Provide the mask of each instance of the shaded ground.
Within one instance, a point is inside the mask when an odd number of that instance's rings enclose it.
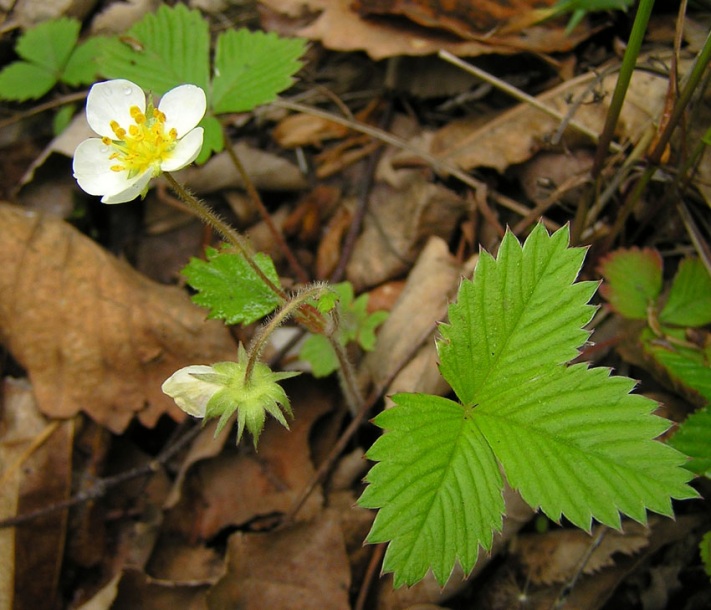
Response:
[[[615,228],[625,199],[646,161],[630,152],[660,121],[667,96],[676,15],[655,15],[644,50],[645,69],[635,73],[616,135],[625,148],[606,157],[603,185],[611,185],[581,217],[580,204],[593,188],[588,179],[595,149],[588,136],[558,128],[572,120],[601,132],[633,14],[600,14],[566,37],[564,19],[542,27],[518,20],[529,8],[517,7],[510,13],[485,4],[477,14],[448,14],[435,3],[394,15],[363,18],[341,1],[279,2],[268,0],[205,12],[214,31],[244,25],[312,39],[305,67],[281,103],[231,118],[230,131],[238,153],[295,257],[311,279],[345,279],[370,296],[370,308],[392,311],[371,354],[353,353],[367,397],[355,426],[334,378],[316,379],[306,374],[285,383],[296,416],[289,432],[269,421],[256,454],[249,442],[234,447],[234,429],[200,428],[159,391],[161,382],[182,365],[233,358],[238,340],[247,343],[255,327],[226,329],[191,303],[178,271],[217,239],[184,211],[161,182],[142,203],[106,207],[80,192],[71,176],[71,151],[85,135],[74,125],[53,142],[47,113],[32,114],[32,104],[2,106],[0,232],[4,265],[0,273],[0,330],[5,348],[2,422],[2,518],[29,515],[18,527],[1,530],[0,607],[31,608],[380,608],[550,608],[560,599],[564,608],[709,608],[711,586],[699,555],[699,540],[710,527],[707,501],[682,503],[676,521],[652,517],[648,528],[626,522],[621,533],[599,528],[590,535],[535,515],[514,493],[508,494],[505,533],[467,581],[454,576],[443,593],[432,580],[394,593],[390,576],[378,577],[383,546],[362,546],[374,514],[355,506],[368,465],[362,456],[378,434],[366,419],[384,407],[384,396],[403,390],[446,395],[450,391],[437,372],[433,338],[462,277],[472,274],[480,246],[494,252],[506,226],[522,239],[539,218],[551,230],[571,222],[577,241],[591,246],[583,277],[597,280],[599,259],[616,247],[649,246],[661,250],[670,275],[682,256],[708,250],[711,167],[707,155],[683,191],[672,189],[669,181],[690,153],[686,141],[674,139],[661,179],[650,185],[622,225]],[[640,362],[627,325],[606,309],[582,358],[641,380],[639,390],[663,403],[663,415],[680,422],[698,405],[695,398]],[[285,285],[297,281],[224,155],[183,174],[184,181],[276,260]],[[566,118],[550,117],[435,55],[444,48],[535,97]],[[108,2],[84,15],[86,27],[126,27],[153,5]],[[708,32],[708,17],[693,13],[686,20],[678,66],[684,75]],[[687,135],[708,128],[708,94],[685,127]],[[274,344],[265,356],[294,367],[295,354]],[[4,34],[3,58],[10,60],[12,32]],[[700,480],[697,488],[708,497],[708,481]],[[280,342],[295,338],[286,328]]]

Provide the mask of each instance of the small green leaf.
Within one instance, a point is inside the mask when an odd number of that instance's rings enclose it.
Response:
[[[75,48],[68,60],[61,77],[61,81],[71,86],[89,85],[95,82],[98,71],[98,60],[108,39],[104,37],[97,36],[90,38]]]
[[[641,249],[633,248],[618,250],[605,257],[600,266],[600,272],[606,281],[601,287],[600,292],[609,302],[613,309],[623,316],[630,319],[646,320],[648,307],[656,301],[662,289],[662,259],[657,251],[649,248]]]
[[[645,352],[664,368],[674,384],[679,384],[703,397],[704,402],[711,402],[711,368],[708,363],[708,355],[699,349],[693,349],[679,345],[674,345],[655,336],[650,329],[645,329],[641,336],[642,345]],[[680,329],[664,329],[668,336],[684,341],[684,331]]]
[[[703,535],[701,542],[699,546],[701,559],[706,573],[709,578],[711,578],[711,531],[710,531]]]
[[[55,114],[53,118],[53,132],[55,136],[61,134],[69,124],[77,109],[75,104],[67,104],[69,105],[62,106]]]
[[[352,286],[349,281],[331,285],[318,305],[320,310],[324,306],[328,312],[334,306],[334,299],[338,300],[338,332],[336,338],[341,345],[345,347],[351,342],[356,342],[365,352],[374,349],[376,339],[375,332],[378,326],[384,322],[388,315],[386,311],[379,311],[369,314],[367,310],[368,302],[368,294],[362,294],[355,300]],[[300,351],[300,357],[311,364],[312,374],[316,377],[324,377],[336,371],[339,365],[337,356],[331,344],[325,337],[315,336],[310,336],[304,342]]]
[[[201,151],[196,160],[196,164],[200,165],[204,163],[215,153],[221,152],[224,148],[224,133],[221,124],[217,118],[210,114],[207,114],[198,125],[204,129],[203,145]]]
[[[711,323],[711,277],[702,262],[698,259],[685,259],[681,263],[672,284],[668,299],[659,317],[661,323],[691,327],[702,326]]]
[[[305,40],[296,38],[288,39],[278,37],[275,33],[252,32],[246,29],[226,31],[218,36],[215,58],[215,71],[212,93],[212,107],[215,113],[240,112],[251,110],[260,105],[273,101],[278,93],[289,87],[293,82],[292,76],[301,68],[299,59],[305,50]]]
[[[154,14],[150,13],[129,29],[124,37],[109,40],[104,47],[100,64],[100,73],[109,78],[123,78],[131,80],[144,89],[160,95],[177,86],[188,83],[196,85],[209,92],[209,37],[208,24],[198,11],[189,9],[180,3],[173,8],[163,5]]]
[[[336,371],[339,367],[339,363],[337,355],[333,347],[327,338],[322,335],[310,334],[304,341],[300,350],[299,357],[310,364],[312,375],[317,378],[325,377]]]
[[[57,81],[54,75],[41,66],[22,61],[10,63],[0,73],[0,98],[8,100],[21,101],[40,98],[52,89]]]
[[[678,430],[668,443],[693,459],[686,465],[688,469],[697,474],[711,477],[711,407],[707,406],[689,416],[680,426]]]
[[[539,224],[522,247],[510,232],[504,237],[496,259],[482,252],[472,281],[465,280],[449,310],[449,324],[441,326],[442,341],[437,342],[442,374],[455,392],[460,403],[430,396],[396,395],[396,406],[374,419],[386,431],[366,455],[377,463],[367,477],[368,485],[359,503],[379,510],[369,542],[391,541],[384,560],[384,571],[393,572],[396,585],[414,583],[423,577],[429,565],[440,585],[445,583],[456,560],[469,573],[479,547],[490,548],[492,532],[500,526],[502,513],[500,463],[508,480],[531,506],[541,508],[553,521],[565,517],[588,531],[593,519],[617,528],[622,513],[644,523],[647,509],[671,516],[671,500],[698,496],[687,484],[693,475],[682,467],[686,458],[672,447],[654,440],[670,423],[651,414],[657,404],[643,396],[630,394],[635,382],[623,377],[610,377],[608,369],[588,369],[586,364],[567,366],[589,334],[582,328],[590,319],[594,308],[587,304],[595,290],[596,282],[574,283],[585,256],[583,248],[569,248],[567,226],[550,236]]]
[[[196,304],[210,309],[209,318],[223,319],[228,324],[249,324],[258,320],[274,311],[280,303],[279,299],[274,293],[258,276],[241,255],[225,251],[219,252],[213,248],[208,248],[206,252],[208,261],[193,258],[182,271],[191,286],[199,292],[191,298]],[[259,268],[274,284],[279,285],[279,278],[271,259],[263,253],[257,253],[254,258]]]
[[[54,20],[47,21],[27,31],[18,41],[16,48],[18,55],[28,61],[44,68],[58,79],[61,74],[77,42],[80,28],[80,24],[78,20],[67,18],[61,18]]]

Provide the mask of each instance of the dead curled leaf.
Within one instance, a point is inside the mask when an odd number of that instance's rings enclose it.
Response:
[[[25,211],[9,204],[0,204],[0,255],[4,263],[0,272],[0,340],[29,374],[40,410],[51,417],[66,418],[82,411],[115,433],[122,433],[135,414],[144,425],[152,427],[165,412],[178,421],[186,417],[160,389],[162,382],[177,369],[190,364],[211,362],[232,357],[235,347],[227,329],[219,322],[205,322],[205,312],[192,305],[183,290],[154,283],[111,255],[63,221]]]
[[[553,530],[542,534],[529,534],[521,536],[515,542],[514,552],[526,568],[532,583],[550,585],[557,582],[563,582],[573,577],[581,559],[589,549],[594,537],[581,530]],[[583,570],[583,574],[592,574],[604,568],[616,564],[612,556],[616,553],[631,555],[646,547],[649,543],[650,529],[637,523],[630,522],[625,524],[624,533],[609,529],[605,534],[601,543],[592,553]]]
[[[478,117],[453,121],[435,133],[432,139],[430,152],[439,159],[456,165],[465,170],[481,167],[490,167],[502,172],[510,166],[529,160],[537,151],[547,147],[546,143],[559,127],[561,121],[523,103],[486,121]],[[613,72],[595,84],[595,73],[587,73],[564,83],[538,96],[537,100],[564,116],[571,114],[572,102],[582,98],[583,102],[573,114],[574,119],[596,133],[600,133],[604,125],[611,95],[617,81],[617,73]],[[638,70],[633,75],[625,100],[617,127],[617,136],[623,141],[637,142],[644,131],[652,127],[664,104],[668,81],[667,77],[651,71]],[[589,139],[568,127],[562,140],[567,147],[574,148],[582,144],[591,146]],[[687,59],[680,63],[680,72],[685,73],[690,65]],[[640,62],[640,66],[654,63],[662,58],[652,58]]]
[[[348,598],[351,576],[339,518],[335,512],[327,509],[312,522],[296,524],[287,529],[264,534],[236,533],[229,538],[227,553],[227,573],[208,595],[208,607],[212,610],[228,608],[277,608],[285,610],[299,610],[310,608],[346,609],[350,607]]]
[[[528,27],[524,33],[504,33],[481,30],[474,32],[475,24],[471,22],[464,23],[458,18],[447,18],[440,12],[440,20],[432,19],[410,2],[399,3],[407,6],[401,13],[430,27],[404,21],[393,21],[379,16],[365,18],[352,9],[352,0],[259,0],[262,7],[303,24],[302,14],[315,14],[316,18],[303,28],[290,30],[290,34],[318,41],[326,48],[339,51],[365,50],[373,60],[405,55],[418,56],[435,54],[442,48],[460,56],[473,56],[495,53],[508,54],[527,51],[544,53],[571,50],[589,35],[587,28],[578,28],[568,36],[565,32],[565,22]],[[506,25],[506,15],[485,15],[482,11],[479,21]],[[455,29],[462,33],[467,29],[467,39],[461,40],[449,33]],[[487,8],[502,7],[503,3],[489,3]],[[467,3],[470,11],[483,3]],[[515,16],[519,7],[511,8]]]

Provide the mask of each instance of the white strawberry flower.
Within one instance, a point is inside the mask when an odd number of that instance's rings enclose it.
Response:
[[[191,416],[207,419],[219,417],[216,433],[217,435],[236,412],[238,425],[237,440],[238,444],[246,428],[252,436],[255,448],[265,423],[267,412],[288,429],[288,425],[284,414],[292,415],[288,397],[278,382],[299,374],[295,372],[274,373],[265,363],[257,362],[253,367],[250,378],[246,379],[248,356],[242,345],[239,345],[237,362],[221,362],[210,365],[191,365],[178,370],[162,384],[162,391],[173,399],[180,408]]]
[[[89,194],[100,196],[103,203],[121,203],[130,201],[147,192],[150,180],[164,172],[176,171],[193,162],[201,150],[203,141],[203,129],[197,126],[206,112],[206,97],[202,88],[188,84],[179,86],[165,93],[156,109],[140,87],[128,80],[118,79],[94,84],[89,92],[86,105],[86,114],[89,125],[100,137],[87,139],[78,146],[74,153],[73,172],[80,187]]]
[[[190,365],[177,371],[163,383],[162,388],[163,392],[173,398],[177,405],[188,414],[197,417],[205,417],[207,404],[216,393],[224,389],[224,383],[205,380],[206,375],[209,380],[216,372],[213,367],[205,365]]]

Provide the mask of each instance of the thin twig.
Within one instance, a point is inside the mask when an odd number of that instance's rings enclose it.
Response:
[[[88,94],[88,90],[65,95],[38,105],[25,111],[17,113],[6,119],[0,120],[0,129],[21,121],[25,119],[55,108],[61,106],[71,103],[84,100]]]
[[[0,520],[0,529],[21,525],[46,515],[78,505],[102,497],[112,488],[129,480],[154,474],[176,454],[197,436],[203,427],[195,425],[172,445],[166,448],[154,459],[141,466],[128,470],[113,476],[98,479],[87,489],[81,491],[66,500],[17,516]]]
[[[469,175],[460,169],[446,162],[398,137],[370,125],[344,118],[316,108],[286,100],[276,100],[271,106],[284,108],[329,120],[359,132],[364,133],[399,149],[410,153],[426,162],[442,175],[451,175],[477,192],[486,192],[485,184]],[[500,236],[505,235],[505,230],[493,215],[487,214],[485,210],[480,210],[491,223]],[[484,198],[477,198],[477,203],[481,209]]]
[[[529,105],[554,118],[562,123],[565,122],[572,128],[589,137],[592,141],[597,143],[598,139],[598,134],[586,126],[561,113],[541,102],[536,98],[479,68],[462,60],[453,54],[444,50],[440,50],[438,54],[440,58],[489,83],[518,100]],[[614,143],[610,143],[611,147],[620,149],[618,145]]]
[[[257,210],[278,247],[286,259],[289,265],[300,283],[308,283],[310,279],[308,274],[298,260],[291,249],[286,242],[281,231],[275,224],[269,212],[265,206],[249,175],[229,140],[223,125],[223,130],[227,152],[242,180],[250,200]]]
[[[364,170],[364,174],[359,191],[357,205],[347,233],[343,243],[342,251],[338,263],[329,280],[334,283],[341,280],[345,274],[346,267],[350,259],[366,213],[368,200],[372,187],[377,166],[382,154],[382,147],[369,156],[368,162]],[[388,99],[386,110],[380,122],[380,128],[384,129],[390,124],[394,107],[392,99]]]
[[[601,525],[595,537],[591,542],[586,551],[577,564],[573,577],[566,583],[561,588],[557,597],[551,607],[551,610],[561,610],[565,605],[569,596],[582,574],[585,567],[588,563],[592,555],[602,542],[608,531],[607,527]]]

